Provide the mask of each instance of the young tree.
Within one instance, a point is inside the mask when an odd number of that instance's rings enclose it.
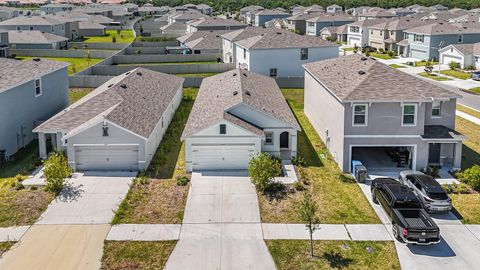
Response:
[[[277,160],[272,158],[266,153],[262,153],[254,158],[250,160],[249,167],[249,171],[252,183],[254,184],[256,188],[259,192],[263,192],[268,189],[271,185],[274,179],[278,174],[281,169],[281,164]]]
[[[313,198],[310,192],[306,191],[304,194],[303,198],[300,202],[298,206],[298,213],[300,218],[305,224],[306,229],[309,233],[310,239],[310,254],[313,258],[314,255],[313,247],[313,234],[319,227],[318,223],[320,222],[317,214],[318,206],[316,202]]]
[[[46,179],[46,183],[45,190],[53,192],[57,195],[63,188],[65,182],[65,178],[67,178],[71,173],[67,160],[64,154],[60,152],[55,152],[49,155],[47,160],[44,161],[44,167],[43,171]]]

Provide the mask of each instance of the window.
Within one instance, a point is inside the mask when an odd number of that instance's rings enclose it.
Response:
[[[243,58],[246,59],[246,49],[243,49]]]
[[[390,31],[390,35],[393,36],[394,35],[394,31]]]
[[[458,43],[462,43],[463,41],[463,34],[459,34],[458,37]]]
[[[404,104],[403,106],[402,113],[403,111],[402,120],[402,125],[407,126],[415,126],[416,124],[416,108],[417,108],[415,104]]]
[[[414,41],[417,42],[424,42],[424,35],[420,35],[414,34]]]
[[[367,108],[368,108],[366,104],[356,104],[355,106],[354,104],[353,115],[353,125],[356,126],[366,126],[367,124]]]
[[[52,34],[54,31],[54,27],[52,25],[51,30]]]
[[[34,27],[32,26],[30,26],[29,29],[29,30],[33,31],[31,30],[34,30]]]
[[[274,132],[265,132],[265,144],[268,145],[272,145],[274,144],[273,133]]]
[[[277,68],[270,68],[270,77],[277,77]]]
[[[19,27],[18,25],[16,28],[17,31],[20,31],[21,29],[20,25]]]
[[[432,116],[440,117],[441,115],[441,106],[442,102],[440,101],[433,101],[432,104]]]
[[[380,36],[383,36],[383,30],[380,30]]]
[[[404,39],[407,40],[408,40],[409,36],[409,34],[408,33],[404,33]]]
[[[316,26],[315,25],[315,23],[313,22],[309,22],[306,24],[310,27]]]
[[[226,134],[226,125],[224,124],[220,124],[220,134]]]
[[[357,26],[350,26],[350,32],[357,33],[361,32],[360,31],[360,28]]]
[[[42,95],[41,82],[41,80],[39,79],[35,79],[34,83],[35,91],[35,97],[37,97],[41,95]]]
[[[301,48],[301,60],[307,60],[308,58],[308,48]]]
[[[373,29],[371,29],[370,32],[370,34],[374,35],[373,34]]]

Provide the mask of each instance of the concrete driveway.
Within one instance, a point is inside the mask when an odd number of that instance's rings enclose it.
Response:
[[[263,239],[257,196],[248,176],[245,176],[245,172],[238,172],[212,173],[207,172],[200,174],[195,172],[192,176],[192,185],[189,191],[185,213],[179,240],[164,269],[275,269],[275,265]]]
[[[89,172],[85,173],[80,173],[70,180],[67,186],[57,198],[52,202],[36,224],[107,224],[111,222],[115,211],[127,193],[132,180],[136,173],[124,172]]]

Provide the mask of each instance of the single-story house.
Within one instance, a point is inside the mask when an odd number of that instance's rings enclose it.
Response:
[[[480,69],[480,43],[475,43],[471,44],[452,44],[443,48],[439,50],[441,64],[447,65],[451,62],[455,62],[459,63],[461,68],[472,67],[476,69]]]
[[[35,31],[8,31],[8,38],[10,49],[63,49],[68,47],[68,38],[49,33],[33,30]]]
[[[241,170],[248,169],[248,164],[252,157],[262,152],[288,160],[297,155],[297,132],[300,131],[300,127],[290,109],[274,79],[241,69],[236,69],[210,77],[204,79],[202,83],[181,138],[185,143],[186,167],[188,172],[200,170]]]
[[[337,27],[338,26],[327,27],[323,28],[320,32],[320,36],[324,39],[330,39],[331,41],[346,42],[347,42],[347,38],[348,28],[346,25],[342,25]]]
[[[192,20],[186,23],[187,25],[187,33],[190,33],[198,31],[224,30],[235,30],[242,29],[247,27],[247,25],[241,22],[231,19],[225,19],[217,17],[203,17],[198,19]]]
[[[224,30],[219,31],[199,31],[187,34],[176,39],[180,42],[180,47],[185,48],[184,53],[199,54],[204,54],[213,53],[220,54],[222,50],[222,39],[221,35],[232,31]]]
[[[37,127],[34,131],[38,133],[41,159],[46,157],[45,137],[52,137],[56,139],[54,146],[58,149],[67,151],[69,165],[75,170],[145,170],[152,159],[182,99],[182,86],[184,79],[176,76],[141,68],[137,68],[113,78],[84,97]]]

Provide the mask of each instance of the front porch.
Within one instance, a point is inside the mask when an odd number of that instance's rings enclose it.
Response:
[[[64,148],[62,140],[62,133],[60,132],[54,133],[50,133],[38,132],[39,150],[39,155],[41,159],[46,159],[50,151],[59,150],[63,150]]]
[[[422,135],[422,139],[428,142],[428,166],[438,166],[445,175],[450,171],[461,170],[462,150],[462,142],[466,139],[465,136],[447,127],[439,125],[432,125],[430,126],[425,126],[424,135]]]

